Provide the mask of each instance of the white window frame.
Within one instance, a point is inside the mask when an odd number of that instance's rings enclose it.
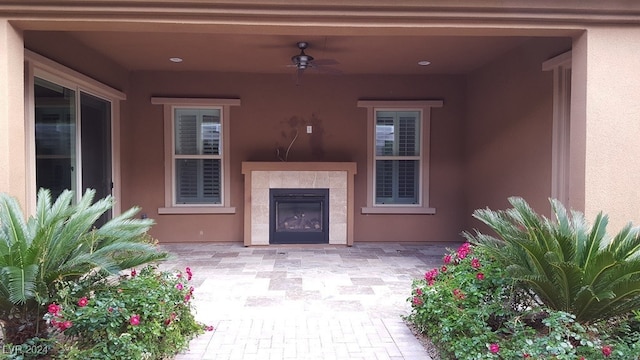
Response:
[[[151,97],[151,104],[164,106],[164,148],[165,170],[165,206],[158,209],[158,214],[234,214],[237,209],[230,204],[230,173],[229,169],[230,145],[229,119],[231,106],[240,106],[240,99],[223,99],[179,98]],[[220,148],[222,165],[221,184],[221,202],[217,204],[177,204],[175,191],[176,187],[175,170],[175,149],[174,116],[176,108],[197,109],[219,109],[221,118],[221,144]]]
[[[358,101],[357,106],[367,108],[367,205],[361,209],[361,214],[436,214],[436,209],[429,206],[430,139],[431,108],[444,106],[442,100],[391,101],[386,100],[368,100],[364,101]],[[416,111],[422,114],[420,122],[420,154],[419,199],[418,204],[375,204],[376,148],[376,115],[377,111]]]
[[[572,52],[569,51],[545,61],[542,65],[542,71],[553,71],[553,115],[552,148],[551,197],[556,199],[566,206],[569,206],[570,166],[570,129],[571,87],[572,65]]]

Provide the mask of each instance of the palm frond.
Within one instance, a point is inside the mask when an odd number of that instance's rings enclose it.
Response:
[[[513,197],[508,199],[513,208],[500,211],[492,211],[488,209],[476,210],[473,216],[483,222],[497,234],[497,238],[477,232],[473,235],[463,232],[465,237],[478,246],[488,251],[508,272],[517,282],[533,293],[535,297],[551,308],[571,312],[581,321],[586,321],[624,314],[640,306],[640,229],[628,225],[611,238],[607,233],[608,216],[599,213],[590,227],[582,213],[575,211],[568,212],[560,202],[550,199],[554,221],[539,215],[521,198]]]
[[[23,267],[16,266],[6,267],[2,269],[4,278],[8,279],[9,301],[15,304],[21,305],[24,304],[35,296],[35,281],[38,271],[38,267],[34,263]]]

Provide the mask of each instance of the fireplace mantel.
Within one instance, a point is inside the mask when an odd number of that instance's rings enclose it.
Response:
[[[244,194],[245,199],[244,208],[244,246],[261,245],[269,245],[269,223],[268,219],[269,203],[268,194],[270,188],[328,188],[330,192],[329,199],[329,244],[343,244],[349,246],[353,245],[354,187],[354,177],[356,173],[356,162],[242,162],[242,173],[245,179]]]

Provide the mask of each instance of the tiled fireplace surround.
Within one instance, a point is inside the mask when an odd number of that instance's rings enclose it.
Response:
[[[274,188],[325,188],[329,189],[329,243],[351,246],[353,242],[353,215],[354,206],[353,202],[354,176],[356,172],[356,162],[243,162],[242,166],[245,182],[244,192],[245,196],[244,213],[244,246],[269,245],[269,189]]]

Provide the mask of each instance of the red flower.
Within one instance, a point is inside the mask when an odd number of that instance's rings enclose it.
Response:
[[[611,355],[612,351],[612,347],[607,345],[602,347],[602,352],[605,357],[609,357]]]
[[[213,331],[214,329],[214,327],[210,325],[206,327],[205,330],[208,331]]]
[[[523,356],[523,358],[527,358],[528,359],[532,357],[527,353],[524,353]],[[582,359],[584,360],[584,358]]]
[[[69,328],[73,325],[71,321],[68,320],[63,322],[59,322],[52,320],[51,324],[59,329],[59,331],[64,331]]]
[[[447,271],[447,267],[443,265],[441,268],[441,272],[443,272],[443,273]]]
[[[140,316],[136,314],[135,314],[130,317],[130,323],[132,326],[136,326],[140,324]]]
[[[78,300],[78,306],[81,307],[85,307],[88,303],[89,302],[87,298],[88,297],[83,297]]]
[[[54,303],[53,303],[48,306],[48,312],[54,315],[57,315],[61,309],[62,308],[58,305]]]
[[[186,296],[185,294],[184,301],[185,303],[190,301],[191,297],[190,293],[189,295],[188,293]]]
[[[135,268],[131,270],[131,277],[135,277],[137,274],[137,272]]]
[[[419,306],[423,304],[423,301],[417,296],[413,298],[412,302],[414,306]]]
[[[423,295],[423,293],[422,289],[418,288],[417,290],[416,288],[416,294],[419,296]]]
[[[454,289],[453,292],[454,297],[459,300],[461,300],[465,299],[466,296],[465,295],[460,289]]]
[[[476,278],[479,280],[484,280],[485,277],[483,273],[479,272],[478,274],[477,272]]]
[[[489,345],[489,350],[494,354],[499,352],[500,351],[500,347],[499,344],[495,343],[493,343]]]
[[[448,264],[450,263],[452,259],[451,255],[447,254],[448,255],[445,255],[443,259],[444,263],[444,264]]]
[[[473,258],[471,262],[471,266],[475,269],[477,269],[481,267],[481,265],[479,259],[475,258]]]

